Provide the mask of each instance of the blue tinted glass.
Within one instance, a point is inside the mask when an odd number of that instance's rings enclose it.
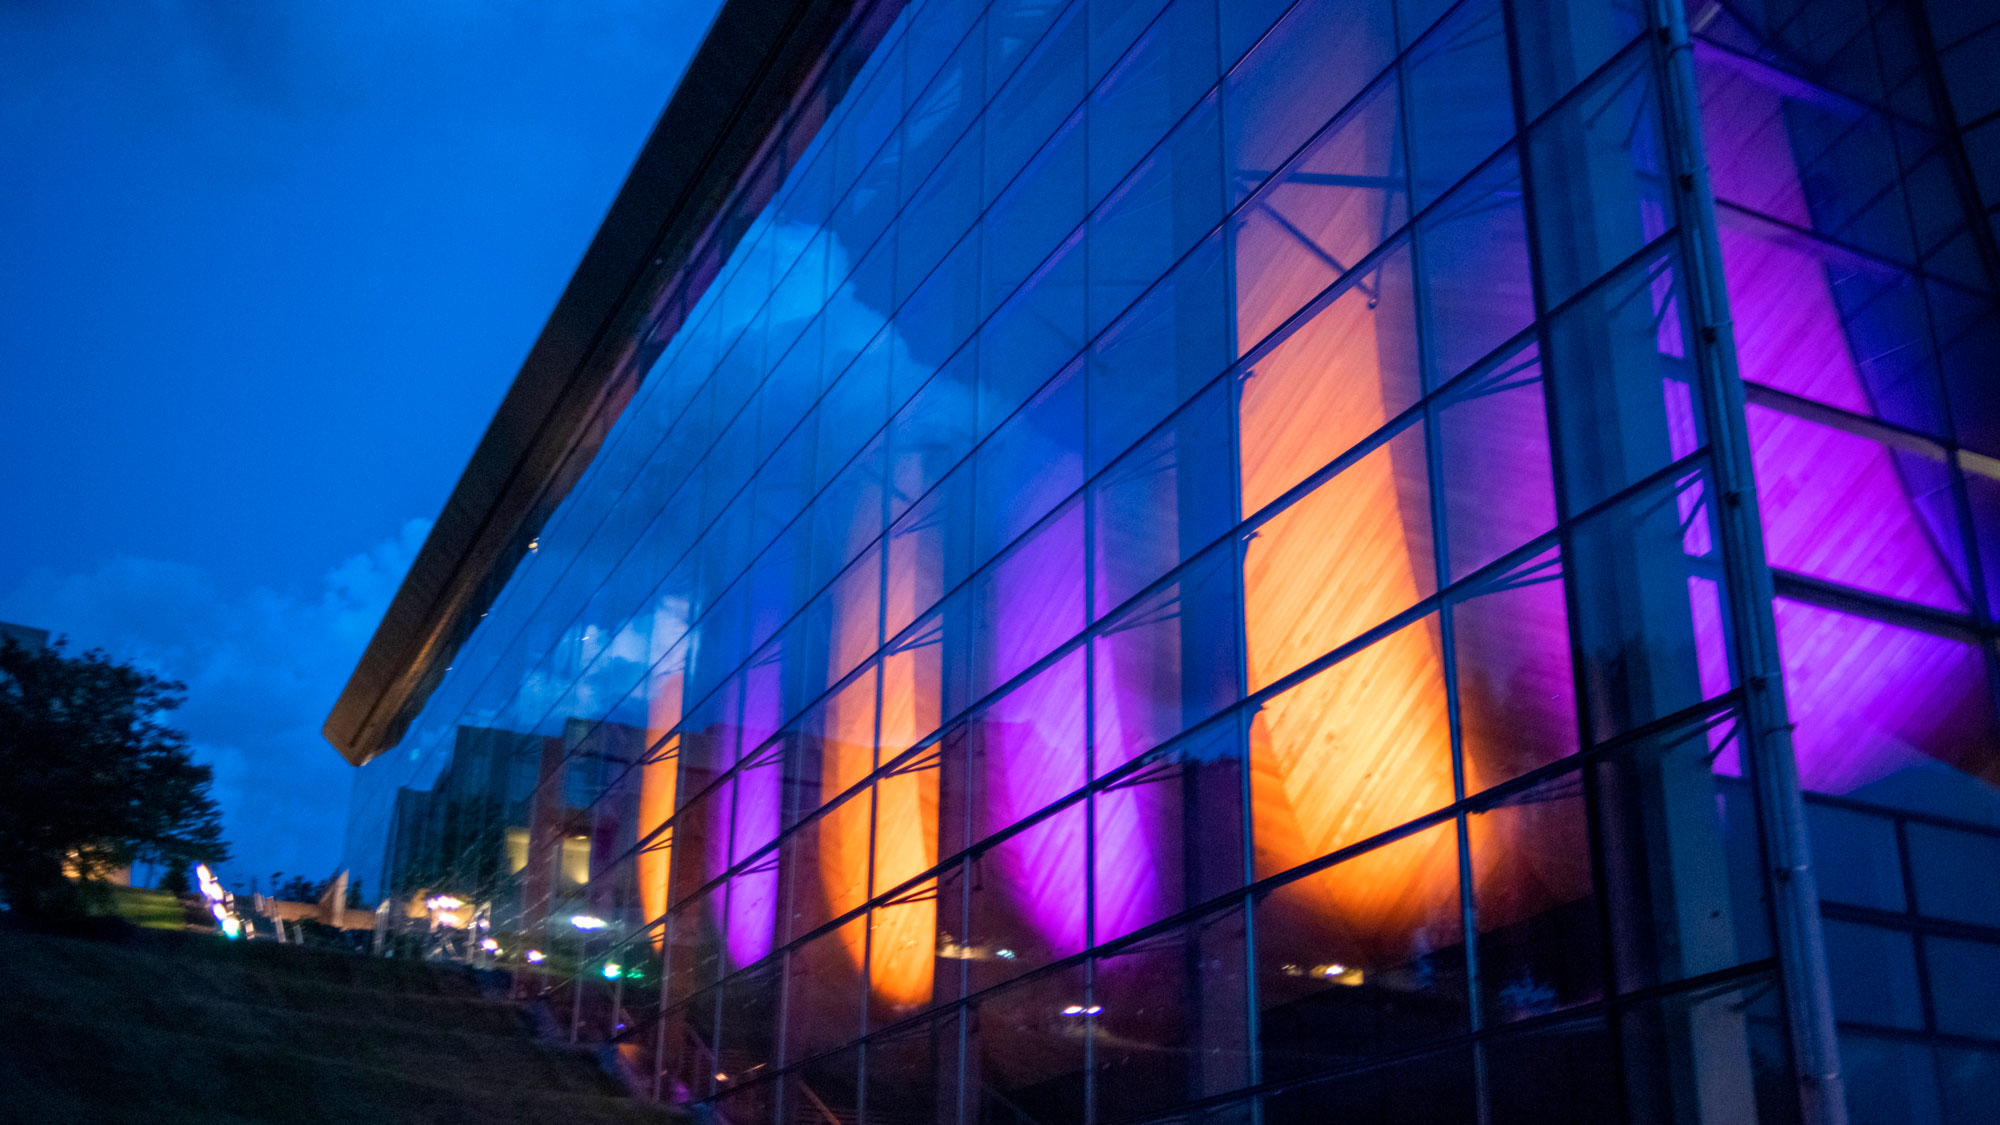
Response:
[[[986,324],[980,336],[978,422],[980,433],[989,432],[1080,350],[1084,334],[1084,259],[1081,236],[1073,236]]]
[[[984,241],[982,258],[983,276],[981,311],[990,313],[1082,221],[1084,213],[1083,182],[1084,131],[1080,112],[1072,116],[992,206],[982,224]]]
[[[1255,47],[1225,82],[1223,111],[1234,199],[1240,200],[1287,160],[1329,119],[1358,94],[1393,58],[1393,46],[1386,0],[1332,0],[1298,5]]]
[[[1090,195],[1093,203],[1121,179],[1160,140],[1196,100],[1211,89],[1216,78],[1212,0],[1175,0],[1103,79],[1091,97]]]
[[[1228,362],[1224,266],[1219,238],[1211,238],[1097,339],[1088,358],[1091,387],[1091,461],[1093,468],[1110,460],[1223,369]]]
[[[989,200],[997,195],[1081,102],[1086,94],[1083,5],[1079,3],[1061,17],[1007,86],[989,104],[984,191]],[[989,43],[1011,42],[1002,4],[988,14]],[[1025,0],[1014,5],[1026,20],[1033,5]],[[998,69],[989,69],[989,81],[998,75]]]
[[[975,560],[983,562],[1082,485],[1082,464],[1084,383],[1079,366],[1071,367],[992,434],[979,450],[975,465],[977,522],[974,542]]]
[[[1090,321],[1093,334],[1128,305],[1213,227],[1220,216],[1222,201],[1217,124],[1213,99],[1208,100],[1122,185],[1107,198],[1092,217],[1090,229]]]
[[[1504,21],[1498,0],[1477,0],[1464,6],[1413,50],[1405,69],[1405,95],[1409,111],[1416,205],[1421,209],[1503,144],[1515,132]]]

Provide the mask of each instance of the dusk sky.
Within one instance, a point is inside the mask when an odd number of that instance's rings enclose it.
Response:
[[[207,0],[0,0],[0,480],[0,619],[40,627],[187,682],[190,700],[177,719],[216,772],[237,883],[279,871],[321,879],[336,865],[352,772],[318,734],[324,717],[710,20],[713,0],[456,0],[218,5]]]

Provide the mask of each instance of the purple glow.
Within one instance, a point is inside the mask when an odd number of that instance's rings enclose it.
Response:
[[[776,731],[781,701],[782,658],[774,650],[753,663],[743,678],[724,689],[725,709],[736,712],[741,725],[712,727],[721,746],[718,754],[756,754],[756,759],[709,798],[714,804],[706,834],[705,866],[709,877],[718,876],[778,836],[782,787],[782,758],[764,745]],[[778,874],[775,862],[737,875],[731,882],[726,898],[718,894],[711,902],[718,921],[725,923],[725,944],[733,967],[748,966],[771,953],[777,916]]]
[[[1086,724],[1085,652],[1067,656],[1009,694],[976,720],[984,754],[983,795],[978,811],[982,834],[1011,825],[1083,786],[1088,776]],[[1075,634],[1081,623],[1080,512],[1072,511],[1044,532],[1042,540],[1003,564],[996,576],[998,676],[1017,661],[1024,664]],[[1073,808],[1032,829],[992,854],[1012,897],[1039,934],[1058,950],[1082,949],[1089,941],[1085,859],[1088,854],[1088,820]],[[1115,919],[1146,911],[1153,887],[1151,852],[1134,793],[1121,790],[1098,800],[1097,831],[1100,852],[1120,857],[1116,886],[1098,886],[1099,908]],[[1074,547],[1074,557],[1055,557],[1052,552]],[[1061,566],[1028,567],[1061,561]]]
[[[1807,789],[1846,793],[1938,759],[1978,773],[1971,756],[1991,753],[1981,702],[1986,692],[1978,650],[1971,645],[1780,599],[1774,606],[1801,781]],[[1768,554],[1773,566],[1888,596],[1958,611],[1968,602],[1948,556],[1956,529],[1920,507],[1889,448],[1855,434],[1753,404],[1747,416]],[[1721,243],[1742,374],[1750,381],[1864,417],[1908,408],[1909,403],[1878,400],[1855,357],[1851,325],[1843,324],[1835,281],[1840,272],[1822,249],[1800,236],[1761,228],[1726,211]],[[1814,211],[1790,145],[1788,114],[1831,111],[1795,103],[1811,92],[1756,64],[1705,51],[1701,57],[1704,125],[1718,196],[1810,230]],[[1703,649],[1720,646],[1720,612],[1697,613]],[[1909,395],[1909,386],[1895,385],[1891,397]]]

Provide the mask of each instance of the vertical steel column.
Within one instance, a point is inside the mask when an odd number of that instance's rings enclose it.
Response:
[[[1733,651],[1745,692],[1744,755],[1765,840],[1776,947],[1802,1118],[1809,1125],[1844,1125],[1847,1121],[1817,892],[1785,700],[1772,606],[1774,589],[1766,560],[1752,470],[1743,391],[1734,347],[1731,314],[1723,273],[1712,188],[1700,129],[1699,106],[1684,0],[1654,0],[1655,27],[1664,47],[1665,69],[1663,91],[1666,143],[1682,215],[1681,237],[1692,318],[1719,501],[1715,514],[1722,543]]]

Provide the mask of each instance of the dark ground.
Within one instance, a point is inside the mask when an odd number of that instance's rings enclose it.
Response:
[[[517,1006],[485,996],[468,974],[446,967],[259,942],[228,942],[210,935],[173,932],[174,921],[155,904],[148,928],[106,920],[90,938],[0,931],[0,1122],[122,1123],[199,1122],[208,1125],[255,1121],[664,1123],[673,1119],[657,1108],[626,1098],[586,1051],[538,1042]],[[120,904],[128,919],[145,911],[147,903]]]

